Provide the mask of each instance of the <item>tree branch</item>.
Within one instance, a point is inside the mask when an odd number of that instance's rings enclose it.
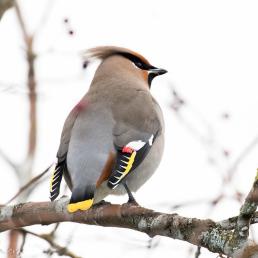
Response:
[[[236,226],[234,232],[231,242],[235,245],[237,244],[238,247],[244,247],[248,238],[249,234],[249,229],[251,221],[254,216],[257,209],[258,203],[258,168],[257,171],[255,179],[252,187],[250,191],[245,200],[245,201],[240,210],[240,213],[236,222]]]
[[[34,36],[29,34],[25,22],[25,20],[22,14],[19,4],[15,0],[14,7],[18,21],[20,26],[24,41],[26,49],[26,58],[28,66],[27,79],[27,87],[29,92],[28,96],[29,106],[29,121],[28,148],[27,155],[25,161],[25,169],[19,175],[19,180],[22,185],[27,181],[28,181],[31,176],[32,168],[35,154],[36,150],[37,138],[37,104],[36,106],[37,99],[37,95],[36,91],[37,85],[36,81],[35,66],[36,55],[34,51]]]
[[[42,172],[36,176],[32,178],[32,179],[19,189],[17,193],[8,201],[4,204],[7,205],[10,203],[26,190],[33,185],[35,188],[35,183],[39,181],[38,180],[42,178],[49,170],[53,164],[52,164],[48,167]]]
[[[2,17],[5,12],[6,11],[13,6],[14,2],[14,0],[0,0],[0,21]]]
[[[72,252],[66,247],[61,246],[55,242],[52,236],[47,234],[37,234],[33,232],[24,229],[20,229],[21,232],[25,234],[29,234],[41,239],[42,239],[49,243],[51,247],[55,249],[58,255],[63,256],[63,255],[68,256],[72,258],[82,258],[76,255]]]
[[[15,171],[15,173],[18,173],[19,171],[17,164],[14,163],[10,158],[11,157],[8,157],[0,148],[0,157]]]
[[[46,225],[54,223],[67,221],[79,223],[109,227],[114,227],[127,228],[146,233],[151,237],[158,235],[180,240],[186,241],[197,246],[204,247],[213,252],[220,253],[231,256],[233,255],[238,246],[232,246],[232,230],[223,229],[220,224],[208,219],[200,219],[183,217],[176,214],[170,214],[162,213],[129,204],[117,205],[105,204],[97,205],[85,212],[80,211],[75,213],[67,213],[66,206],[70,200],[66,197],[64,197],[54,202],[32,202],[10,206],[5,206],[0,208],[0,232],[12,229],[15,229],[31,225],[39,224]],[[237,221],[230,223],[237,226]]]

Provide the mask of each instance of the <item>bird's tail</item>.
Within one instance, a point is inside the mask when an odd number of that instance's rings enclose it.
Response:
[[[57,163],[53,168],[52,174],[50,182],[50,200],[53,201],[56,199],[59,194],[60,190],[60,186],[62,179],[63,173],[66,168],[66,162],[64,159],[64,161]]]
[[[70,201],[70,202],[67,207],[67,210],[71,213],[75,212],[78,210],[88,210],[93,205],[94,199],[94,195],[95,187],[93,186],[78,186],[73,188],[72,195]]]

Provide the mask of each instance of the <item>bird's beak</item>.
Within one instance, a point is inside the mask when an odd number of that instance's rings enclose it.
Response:
[[[167,73],[167,70],[160,68],[152,67],[154,68],[149,69],[149,72],[157,76],[160,75]]]

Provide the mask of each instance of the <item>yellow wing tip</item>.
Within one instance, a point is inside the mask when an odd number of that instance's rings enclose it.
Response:
[[[52,189],[54,178],[55,173],[56,169],[56,164],[52,165],[52,167],[50,169],[51,176],[50,181],[50,191],[51,193]]]
[[[80,210],[84,211],[90,209],[92,207],[94,199],[89,199],[87,200],[75,203],[69,204],[67,205],[67,209],[69,213],[72,213],[77,211]]]
[[[134,151],[129,159],[129,162],[128,160],[127,166],[124,172],[124,176],[129,173],[131,169],[135,159],[136,153],[136,151]]]

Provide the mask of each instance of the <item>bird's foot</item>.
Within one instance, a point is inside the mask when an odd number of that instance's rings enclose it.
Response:
[[[128,195],[128,200],[127,204],[133,205],[135,206],[139,206],[139,205],[135,199],[132,193],[128,187],[126,183],[123,183],[125,189]]]
[[[127,204],[135,206],[140,206],[137,201],[136,201],[134,197],[133,198],[129,198]]]

